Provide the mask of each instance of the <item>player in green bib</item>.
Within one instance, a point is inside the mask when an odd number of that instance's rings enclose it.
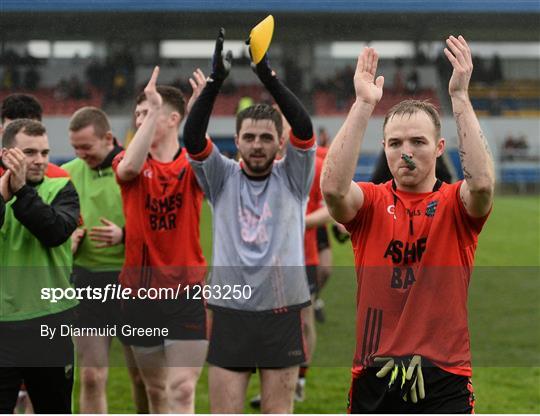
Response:
[[[103,111],[94,107],[83,107],[74,113],[69,123],[69,138],[77,157],[62,166],[70,175],[80,197],[82,225],[74,232],[72,239],[72,247],[74,254],[74,283],[76,288],[104,288],[108,285],[118,285],[118,276],[124,261],[123,227],[125,223],[123,213],[120,189],[116,181],[111,167],[113,158],[123,150],[112,134],[109,120]],[[108,375],[109,353],[112,337],[98,334],[97,336],[74,336],[81,379],[80,400],[80,412],[85,413],[107,413],[106,387]],[[104,302],[100,299],[82,299],[77,309],[77,327],[82,328],[99,329],[112,328],[117,325],[120,314],[120,301],[116,299],[108,299]],[[141,413],[147,412],[146,396],[143,384],[139,377],[129,348],[124,348],[132,380],[137,411]]]
[[[2,139],[2,165],[1,194],[5,204],[5,218],[0,233],[0,413],[13,413],[21,383],[25,383],[36,413],[70,413],[73,381],[73,345],[70,336],[61,336],[60,327],[71,323],[76,300],[67,295],[71,288],[69,281],[72,264],[70,236],[76,227],[79,214],[79,200],[75,189],[68,177],[53,178],[44,176],[49,158],[49,146],[45,128],[40,122],[26,119],[12,121],[5,129]],[[58,294],[57,298],[50,297],[53,290]]]

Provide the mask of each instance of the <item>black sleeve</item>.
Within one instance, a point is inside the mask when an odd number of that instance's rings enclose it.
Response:
[[[184,127],[183,137],[186,150],[191,154],[197,154],[203,151],[206,146],[206,133],[213,107],[223,81],[219,80],[209,80],[200,95],[195,102],[186,120]]]
[[[299,139],[304,140],[310,140],[313,136],[313,128],[310,116],[298,98],[273,74],[268,64],[266,56],[256,67],[256,72],[259,78],[273,97],[290,125],[294,135]]]
[[[5,204],[4,200],[0,195],[0,227],[2,226],[4,222],[5,210]]]
[[[46,205],[33,187],[26,185],[15,194],[16,199],[12,206],[16,219],[20,222],[43,244],[48,247],[55,247],[64,243],[71,235],[77,226],[79,215],[79,200],[78,195],[72,183],[68,182],[64,188],[60,191],[50,205]]]

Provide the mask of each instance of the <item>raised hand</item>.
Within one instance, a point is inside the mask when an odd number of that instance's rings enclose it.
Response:
[[[446,39],[447,48],[444,49],[444,52],[453,67],[453,72],[449,84],[449,93],[451,97],[459,97],[468,98],[468,89],[473,67],[471,51],[466,41],[460,34],[458,37],[450,36]]]
[[[198,97],[199,97],[207,82],[206,78],[204,74],[200,68],[197,68],[197,70],[193,72],[193,78],[189,78],[189,82],[191,86],[193,91],[191,96],[187,104],[186,109],[186,113],[189,114],[193,105]]]
[[[262,82],[265,83],[269,81],[276,76],[275,71],[271,68],[269,63],[268,54],[265,54],[261,61],[257,64],[251,63],[250,65],[257,75]]]
[[[11,172],[9,183],[10,192],[15,193],[23,187],[26,183],[26,158],[24,154],[21,149],[15,148],[11,148],[3,153],[3,160],[4,164]]]
[[[225,80],[229,73],[232,65],[232,51],[228,50],[224,58],[223,53],[223,49],[225,33],[225,28],[220,28],[216,41],[215,48],[213,56],[212,65],[212,73],[210,76],[210,80],[217,80],[221,81]]]
[[[384,77],[380,76],[375,79],[378,61],[378,55],[374,49],[367,46],[359,56],[354,77],[354,84],[357,100],[374,106],[379,102],[382,97],[384,81]]]
[[[95,226],[90,229],[89,233],[89,237],[92,241],[97,243],[96,246],[98,248],[102,248],[110,246],[118,245],[122,242],[123,234],[123,230],[119,226],[105,218],[101,218],[100,221],[105,226]]]
[[[149,81],[144,90],[147,102],[149,103],[151,107],[157,110],[161,108],[162,104],[162,97],[158,92],[156,88],[157,79],[159,74],[159,67],[155,65],[153,72]]]

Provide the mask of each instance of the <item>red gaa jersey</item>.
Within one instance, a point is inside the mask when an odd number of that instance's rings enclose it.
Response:
[[[317,146],[316,151],[316,156],[322,158],[323,160],[325,159],[329,149],[328,147]]]
[[[319,157],[317,152],[315,160],[315,171],[306,211],[307,215],[321,208],[323,199],[320,184],[320,179],[324,157]],[[319,259],[317,243],[317,227],[312,227],[307,229],[306,228],[304,241],[305,259],[305,265],[319,265]]]
[[[143,166],[141,173],[131,181],[124,182],[117,178],[121,188],[126,229],[124,266],[120,276],[120,282],[123,286],[132,288],[167,287],[177,288],[179,283],[184,285],[199,283],[204,279],[206,263],[201,251],[199,230],[200,214],[203,197],[203,193],[187,160],[185,148],[172,162],[162,163],[148,157]],[[113,162],[113,168],[116,173],[119,162],[123,159],[125,151],[116,156]]]
[[[56,165],[52,163],[49,163],[45,172],[45,176],[50,177],[48,178],[61,177],[68,177],[70,176],[68,172]]]
[[[352,375],[358,375],[365,366],[372,364],[374,357],[398,357],[418,354],[451,373],[467,376],[471,375],[470,341],[467,320],[467,296],[478,236],[488,216],[473,219],[466,211],[459,196],[461,182],[450,185],[438,181],[431,193],[410,193],[397,190],[392,180],[384,184],[359,183],[364,195],[364,203],[354,219],[345,226],[350,232],[354,251],[357,276],[357,342]]]

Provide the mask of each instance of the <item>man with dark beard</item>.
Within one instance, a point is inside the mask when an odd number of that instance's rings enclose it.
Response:
[[[213,268],[210,281],[212,292],[206,301],[214,313],[208,358],[211,413],[243,413],[247,386],[252,372],[260,368],[262,413],[292,413],[294,392],[300,364],[306,360],[302,333],[301,310],[311,303],[304,268],[304,238],[306,205],[313,178],[315,151],[312,123],[307,112],[292,92],[280,82],[264,57],[255,67],[256,74],[274,98],[292,128],[285,158],[275,162],[276,154],[284,142],[281,114],[269,105],[261,104],[248,107],[237,115],[235,140],[241,157],[240,163],[224,157],[205,135],[213,105],[220,88],[230,69],[231,55],[222,56],[224,33],[222,28],[216,43],[212,74],[187,119],[184,131],[184,139],[192,167],[214,211]]]

